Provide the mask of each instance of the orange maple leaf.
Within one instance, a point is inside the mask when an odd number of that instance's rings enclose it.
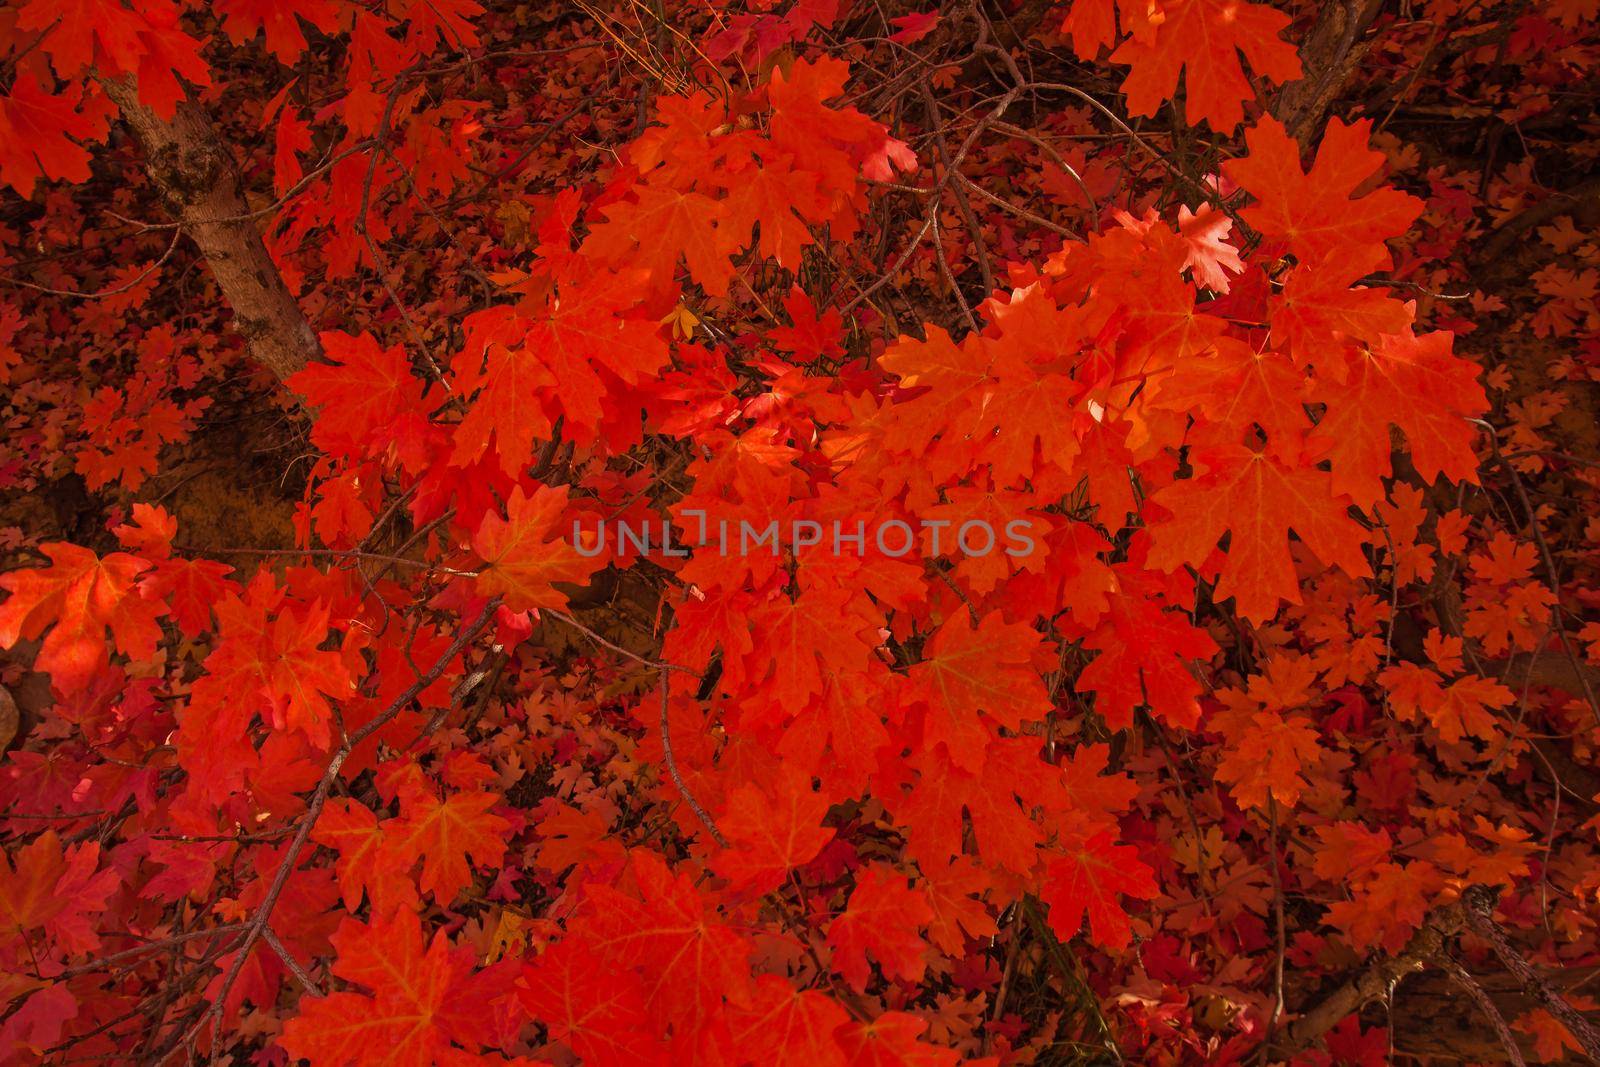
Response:
[[[1051,706],[1040,676],[1031,664],[1032,653],[1041,643],[1038,633],[1026,622],[1006,623],[999,612],[993,612],[975,625],[964,614],[943,624],[925,646],[923,661],[910,669],[913,693],[928,707],[924,728],[924,747],[945,743],[953,765],[972,772],[981,769],[990,734],[978,712],[984,712],[998,724],[1015,730],[1024,720],[1044,718]]]
[[[1403,430],[1415,469],[1430,483],[1442,475],[1456,482],[1476,482],[1478,461],[1474,446],[1480,431],[1469,421],[1482,416],[1489,406],[1475,365],[1452,354],[1452,335],[1444,331],[1425,334],[1384,336],[1375,344],[1346,351],[1344,372],[1335,383],[1318,380],[1318,396],[1326,400],[1327,410],[1310,440],[1314,449],[1331,460],[1334,492],[1347,494],[1365,508],[1383,497],[1382,480],[1392,472],[1390,425]]]
[[[105,633],[109,627],[115,647],[136,660],[152,658],[161,635],[158,619],[168,611],[165,605],[143,596],[136,579],[151,567],[149,561],[124,553],[113,553],[102,558],[86,548],[59,542],[40,546],[52,564],[47,568],[24,570],[0,576],[0,587],[12,594],[0,607],[0,647],[12,647],[20,638],[35,639],[49,627],[36,661],[36,669],[49,674],[59,692],[82,686],[110,662]]]
[[[1162,5],[1163,18],[1149,37],[1134,36],[1112,53],[1111,61],[1131,66],[1122,86],[1131,114],[1152,117],[1161,103],[1175,97],[1180,70],[1184,72],[1187,121],[1192,125],[1205,120],[1219,133],[1230,134],[1243,118],[1243,102],[1256,96],[1238,58],[1242,52],[1256,74],[1278,84],[1299,78],[1303,72],[1295,47],[1279,38],[1290,22],[1289,16],[1266,5],[1230,0],[1170,0]]]
[[[1225,532],[1232,534],[1216,592],[1217,599],[1236,598],[1239,614],[1258,623],[1271,619],[1282,601],[1301,602],[1288,536],[1291,529],[1326,563],[1336,565],[1352,576],[1365,577],[1371,573],[1362,549],[1366,531],[1347,514],[1348,500],[1333,493],[1330,474],[1301,467],[1288,467],[1265,454],[1226,444],[1204,452],[1195,462],[1206,469],[1205,475],[1173,483],[1152,498],[1171,513],[1171,519],[1151,523],[1150,565],[1170,572],[1186,564],[1199,567],[1206,561]]]
[[[1129,919],[1119,900],[1125,896],[1151,900],[1157,892],[1152,870],[1140,858],[1136,847],[1115,844],[1109,832],[1099,832],[1085,838],[1068,839],[1060,844],[1061,854],[1049,861],[1041,898],[1049,907],[1049,923],[1063,941],[1076,937],[1087,919],[1091,941],[1114,950],[1126,947],[1132,937]]]
[[[1400,191],[1383,187],[1358,198],[1355,191],[1383,165],[1384,155],[1367,147],[1371,120],[1347,124],[1336,118],[1330,121],[1310,171],[1300,169],[1300,148],[1276,119],[1265,115],[1245,134],[1249,155],[1223,163],[1224,174],[1253,195],[1259,202],[1242,210],[1243,219],[1269,237],[1282,239],[1302,262],[1324,264],[1337,259],[1342,267],[1362,273],[1389,265],[1389,253],[1382,242],[1404,233],[1423,211],[1423,202]]]
[[[339,853],[335,874],[346,909],[353,912],[360,907],[364,893],[371,898],[377,913],[386,914],[398,907],[416,907],[418,900],[415,884],[407,875],[410,864],[396,862],[386,847],[385,835],[376,815],[361,803],[351,798],[334,798],[326,804],[311,834],[312,840]]]
[[[469,857],[481,867],[494,867],[505,854],[505,835],[511,824],[489,810],[504,801],[500,795],[485,791],[462,791],[441,799],[426,789],[405,789],[401,793],[402,818],[384,824],[383,851],[400,870],[407,870],[420,859],[422,865],[420,881],[421,890],[432,893],[437,903],[447,906],[471,880]]]
[[[517,487],[508,502],[506,519],[492,513],[486,516],[472,542],[473,548],[487,563],[476,580],[477,591],[484,596],[503,595],[510,610],[521,611],[533,608],[562,608],[568,603],[565,595],[554,588],[556,582],[581,584],[604,563],[598,555],[585,559],[571,542],[560,537],[556,526],[566,507],[567,487],[540,486],[529,496]]]
[[[310,605],[303,613],[285,610],[277,614],[266,628],[266,642],[256,663],[273,726],[278,729],[299,729],[319,748],[325,749],[330,746],[333,717],[328,697],[342,698],[350,695],[354,683],[339,652],[319,648],[329,634],[330,609],[319,601]]]
[[[37,974],[38,954],[48,949],[28,932],[42,929],[51,946],[70,953],[96,950],[101,941],[90,916],[106,909],[106,901],[121,881],[115,869],[99,870],[100,846],[94,842],[64,846],[54,831],[47,831],[33,841],[0,854],[0,956],[15,976],[24,970]]]
[[[635,201],[611,204],[603,208],[607,221],[594,227],[583,248],[612,265],[626,264],[649,267],[652,286],[672,286],[680,256],[686,261],[690,278],[712,296],[725,296],[734,270],[731,258],[743,242],[735,230],[723,224],[728,205],[699,192],[682,192],[649,184],[638,189]]]
[[[297,1016],[286,1023],[280,1042],[292,1057],[308,1059],[322,1067],[381,1065],[385,1067],[428,1067],[465,1060],[456,1047],[477,1051],[493,1040],[493,1014],[485,1009],[492,973],[473,975],[472,952],[452,949],[446,937],[439,934],[425,950],[419,915],[405,908],[386,918],[376,918],[370,925],[346,918],[332,939],[338,954],[332,972],[343,980],[364,986],[370,993],[337,992],[304,1000]]]
[[[872,866],[860,872],[845,911],[828,926],[827,939],[833,950],[833,967],[857,992],[864,991],[870,978],[869,953],[887,978],[919,982],[925,969],[927,945],[919,931],[935,918],[921,892],[911,887],[907,879],[885,866]]]

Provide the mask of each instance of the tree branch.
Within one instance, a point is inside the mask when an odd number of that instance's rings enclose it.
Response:
[[[477,618],[463,629],[429,669],[418,677],[377,716],[347,736],[328,764],[264,896],[241,939],[237,953],[205,1014],[186,1035],[185,1042],[192,1040],[208,1019],[220,1023],[229,992],[237,981],[256,941],[265,938],[272,912],[293,871],[347,758],[359,744],[393,719],[414,699],[442,675],[450,662],[488,626],[501,600],[497,597],[487,602]],[[308,988],[315,991],[315,985],[308,982]]]
[[[1492,1025],[1507,1055],[1508,1061],[1516,1067],[1525,1067],[1525,1061],[1515,1037],[1511,1032],[1504,1017],[1482,985],[1447,952],[1441,952],[1438,962],[1456,984],[1469,996]]]
[[[1286,1030],[1286,1038],[1279,1046],[1286,1051],[1297,1051],[1313,1044],[1342,1020],[1367,1004],[1385,998],[1395,985],[1409,975],[1425,969],[1443,949],[1448,938],[1459,932],[1464,922],[1460,903],[1439,909],[1432,913],[1399,954],[1376,961],[1365,971],[1339,988],[1304,1014]]]
[[[1510,942],[1502,928],[1492,919],[1497,896],[1494,891],[1473,885],[1463,896],[1465,922],[1472,932],[1488,943],[1496,956],[1526,992],[1566,1028],[1592,1062],[1600,1063],[1600,1032],[1545,980]]]
[[[1303,79],[1286,84],[1275,96],[1271,109],[1274,116],[1284,123],[1290,135],[1303,142],[1309,133],[1320,128],[1323,119],[1335,98],[1352,76],[1371,46],[1371,41],[1360,40],[1382,7],[1381,0],[1332,0],[1319,6],[1317,19],[1308,32],[1301,47],[1301,59],[1305,74]]]

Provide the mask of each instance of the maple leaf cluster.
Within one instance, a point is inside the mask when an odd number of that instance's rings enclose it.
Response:
[[[1580,338],[1553,378],[1596,381],[1593,220],[1549,213],[1528,162],[1493,177],[1494,209],[1473,204],[1466,169],[1416,158],[1389,125],[1426,79],[1370,87],[1316,10],[1216,0],[997,5],[544,5],[445,0],[12,3],[0,3],[0,273],[0,381],[12,384],[0,484],[90,515],[57,525],[0,512],[15,564],[0,575],[1,825],[0,1062],[252,1060],[273,1064],[1010,1064],[1076,1062],[1378,1064],[1394,1044],[1370,991],[1399,975],[1437,967],[1468,992],[1498,959],[1559,974],[1600,956],[1594,753],[1600,740],[1599,524],[1578,518],[1597,486],[1560,418],[1572,392],[1512,387],[1447,289],[1474,281],[1457,250],[1494,222],[1535,229],[1565,258],[1526,278],[1519,336]],[[1515,92],[1526,121],[1600,55],[1591,11],[1493,3],[1473,15],[1500,43],[1454,45],[1384,15],[1364,45],[1384,64],[1439,62],[1447,95],[1475,76],[1507,80],[1504,53],[1544,67]],[[248,356],[275,319],[255,316],[202,251],[223,232],[261,253],[296,309],[299,369],[273,381]],[[1518,1057],[1592,1050],[1591,1001],[1542,986],[1498,1029]],[[207,218],[177,164],[113,132],[120,124],[193,136],[196,154],[238,152],[243,211]],[[91,217],[106,235],[72,259],[21,253],[84,232]],[[732,552],[727,529],[828,530]],[[1358,88],[1392,107],[1300,121]],[[581,531],[670,528],[673,552]],[[1024,552],[995,546],[999,529],[1028,531]],[[909,530],[900,553],[869,531]],[[1471,312],[1507,311],[1483,290]]]

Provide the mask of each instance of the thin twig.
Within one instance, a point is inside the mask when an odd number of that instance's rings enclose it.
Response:
[[[53,296],[80,299],[102,299],[129,292],[160,268],[172,255],[182,235],[182,227],[174,227],[172,239],[167,248],[157,260],[130,281],[114,288],[91,292],[55,289],[5,275],[0,275],[0,282]]]
[[[1468,420],[1486,431],[1491,448],[1500,465],[1510,478],[1527,520],[1530,532],[1537,547],[1549,581],[1554,603],[1551,613],[1553,627],[1564,652],[1574,668],[1585,698],[1596,721],[1600,724],[1600,700],[1586,673],[1582,669],[1583,661],[1573,646],[1565,625],[1559,574],[1552,553],[1541,529],[1537,512],[1528,495],[1520,475],[1502,453],[1493,426],[1481,420]]]
[[[1511,944],[1504,931],[1493,918],[1497,895],[1495,890],[1480,886],[1471,886],[1463,896],[1465,920],[1471,931],[1487,942],[1495,954],[1527,994],[1531,996],[1570,1033],[1592,1062],[1600,1063],[1600,1032],[1544,979]]]
[[[670,704],[669,691],[671,674],[664,667],[659,673],[661,693],[660,730],[663,747],[664,759],[671,778],[682,797],[719,846],[725,849],[729,847],[729,842],[722,834],[711,817],[701,805],[681,775],[672,748],[670,736],[669,713]]]
[[[543,609],[544,613],[578,630],[596,643],[633,661],[657,671],[660,679],[661,697],[660,727],[664,760],[669,776],[685,801],[716,843],[724,849],[730,845],[709,814],[694,795],[681,774],[671,743],[669,717],[669,694],[671,673],[677,671],[698,678],[700,674],[688,668],[665,661],[651,659],[615,644],[571,616],[554,609]]]
[[[1269,806],[1270,847],[1268,860],[1274,897],[1275,942],[1274,981],[1274,1007],[1269,1019],[1263,1050],[1271,1050],[1275,1033],[1285,1010],[1284,976],[1286,953],[1286,933],[1283,890],[1279,865],[1279,832],[1276,801],[1269,795]]]
[[[322,990],[301,965],[288,951],[275,934],[270,925],[262,927],[261,938],[276,954],[309,994],[318,997],[323,995]]]
[[[1525,1062],[1518,1044],[1501,1013],[1481,985],[1446,949],[1440,952],[1436,961],[1458,986],[1463,989],[1488,1019],[1500,1040],[1510,1063],[1517,1067],[1525,1067]]]
[[[487,602],[475,621],[462,630],[431,667],[374,718],[347,736],[327,766],[300,822],[299,827],[246,931],[236,955],[205,1014],[185,1033],[184,1043],[190,1043],[209,1021],[217,1034],[229,993],[241,974],[255,942],[261,938],[269,923],[273,909],[281,896],[347,758],[360,743],[391,721],[422,692],[435,682],[459,653],[487,627],[502,599],[496,596]]]
[[[124,960],[200,938],[219,935],[243,929],[246,924],[242,921],[176,935],[153,941],[82,964],[64,969],[55,976],[58,980],[101,969]]]

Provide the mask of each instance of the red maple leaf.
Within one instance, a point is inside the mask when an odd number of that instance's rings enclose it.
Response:
[[[1086,838],[1071,838],[1060,845],[1062,852],[1048,863],[1041,898],[1049,907],[1049,923],[1058,936],[1067,941],[1077,936],[1087,919],[1091,940],[1105,948],[1120,949],[1128,944],[1132,936],[1129,919],[1120,902],[1122,896],[1151,900],[1158,892],[1151,870],[1139,857],[1137,848],[1115,844],[1110,834],[1102,831]]]
[[[1404,232],[1424,209],[1421,200],[1385,187],[1356,197],[1357,190],[1384,164],[1384,155],[1368,148],[1371,120],[1347,124],[1336,118],[1330,121],[1310,171],[1300,169],[1300,148],[1276,119],[1265,115],[1245,134],[1249,155],[1222,164],[1225,174],[1259,201],[1241,212],[1245,221],[1269,237],[1282,239],[1302,262],[1325,264],[1337,259],[1340,268],[1364,272],[1388,266],[1389,256],[1383,242]]]
[[[828,926],[827,938],[833,949],[833,968],[858,992],[865,989],[871,976],[869,959],[876,961],[886,978],[915,982],[921,979],[925,965],[926,943],[920,932],[935,916],[920,892],[911,886],[906,878],[885,867],[872,866],[859,873],[845,911]]]
[[[668,1065],[671,1061],[661,1040],[653,1031],[646,1015],[641,982],[631,971],[609,972],[595,966],[592,952],[580,941],[563,941],[545,950],[524,968],[517,989],[520,1001],[530,1015],[547,1026],[552,1039],[567,1044],[584,1062],[602,1064]]]
[[[1328,406],[1311,439],[1313,453],[1331,459],[1334,492],[1348,493],[1359,506],[1368,507],[1385,497],[1383,480],[1391,474],[1391,425],[1403,430],[1415,470],[1430,483],[1442,475],[1458,482],[1477,482],[1478,458],[1474,447],[1480,430],[1471,422],[1485,414],[1489,406],[1476,366],[1453,355],[1451,334],[1442,331],[1419,335],[1408,333],[1381,337],[1371,346],[1351,346],[1330,360],[1338,369],[1325,380],[1319,374],[1316,393]]]
[[[718,820],[722,832],[736,848],[717,855],[714,867],[736,885],[760,894],[774,889],[783,881],[789,870],[809,862],[835,834],[820,824],[830,805],[826,798],[812,790],[809,775],[786,764],[778,778],[764,788],[744,783],[729,794],[727,809]]]
[[[763,975],[758,979],[751,1007],[738,1012],[732,1024],[733,1037],[742,1056],[751,1062],[778,1067],[847,1067],[848,1062],[835,1034],[849,1019],[849,1014],[839,1003],[823,993],[812,990],[798,990],[788,981],[776,975]]]
[[[312,440],[325,451],[335,455],[357,457],[366,455],[368,446],[386,442],[397,420],[408,414],[421,414],[424,384],[413,375],[401,345],[382,348],[368,332],[355,337],[331,330],[320,335],[326,363],[313,364],[286,379],[285,385],[303,395],[320,414],[312,429]]]
[[[1169,0],[1161,6],[1162,18],[1148,38],[1136,33],[1112,54],[1111,61],[1131,66],[1122,86],[1130,113],[1152,117],[1162,102],[1175,98],[1180,71],[1184,73],[1187,122],[1207,121],[1218,132],[1230,134],[1243,118],[1243,102],[1256,96],[1238,58],[1242,52],[1256,74],[1278,84],[1299,78],[1302,72],[1296,48],[1279,37],[1290,23],[1289,16],[1266,5],[1234,0]],[[1099,33],[1080,26],[1076,31],[1091,38]],[[1125,12],[1135,5],[1122,5]]]
[[[1291,529],[1323,560],[1358,578],[1371,573],[1362,549],[1367,534],[1347,513],[1349,499],[1335,494],[1329,474],[1298,466],[1286,466],[1268,455],[1237,446],[1217,446],[1195,460],[1207,472],[1198,477],[1179,481],[1158,492],[1152,500],[1170,511],[1172,518],[1151,523],[1150,565],[1170,572],[1185,564],[1199,568],[1211,555],[1226,532],[1232,534],[1215,595],[1220,599],[1235,597],[1240,615],[1261,623],[1273,617],[1281,601],[1301,602],[1288,536]]]
[[[442,799],[424,788],[414,786],[401,791],[401,818],[384,824],[384,839],[381,849],[400,870],[407,870],[420,859],[422,865],[420,887],[442,905],[448,904],[472,881],[468,857],[482,867],[494,867],[505,854],[505,834],[511,824],[489,810],[504,800],[499,795],[484,791],[455,792]]]
[[[996,724],[1014,729],[1026,719],[1041,719],[1051,707],[1038,673],[1032,666],[1033,651],[1041,644],[1038,633],[1025,623],[1007,623],[995,612],[975,624],[963,614],[944,623],[925,645],[923,661],[911,668],[912,691],[928,708],[923,733],[926,748],[945,743],[954,765],[971,771],[982,768],[989,733],[979,713],[986,713]]]
[[[52,563],[48,568],[18,571],[0,576],[0,587],[12,594],[0,607],[0,647],[12,647],[21,638],[36,638],[48,629],[35,666],[50,675],[56,688],[63,691],[85,685],[110,662],[106,634],[109,628],[115,648],[137,660],[153,656],[162,631],[157,620],[167,612],[166,606],[141,593],[137,579],[151,567],[147,560],[124,553],[113,553],[101,559],[88,549],[60,542],[40,546]]]
[[[595,953],[613,965],[634,968],[641,974],[645,1005],[663,1032],[669,1025],[693,1047],[708,1019],[721,1015],[725,1002],[746,1003],[752,983],[748,960],[751,948],[744,935],[718,915],[714,903],[698,890],[689,874],[675,874],[653,853],[637,850],[631,854],[630,867],[636,886],[637,896],[598,884],[590,887],[592,910],[584,921]]]
[[[540,486],[529,496],[516,488],[507,504],[507,517],[487,514],[472,542],[473,548],[487,563],[476,580],[477,591],[484,596],[503,595],[510,610],[521,611],[531,608],[564,608],[567,596],[554,588],[556,582],[581,584],[604,563],[597,555],[585,558],[558,527],[566,507],[567,487]]]
[[[304,1001],[298,1015],[288,1021],[279,1042],[291,1056],[307,1058],[322,1067],[378,1064],[387,1067],[430,1067],[462,1059],[459,1049],[475,1052],[493,1040],[492,1015],[484,1008],[496,986],[492,971],[474,976],[471,951],[452,950],[446,937],[437,935],[426,949],[418,915],[403,908],[392,916],[365,923],[346,918],[332,938],[338,954],[332,970],[337,977],[365,988],[366,993],[338,992]]]
[[[101,140],[108,131],[104,121],[80,112],[81,90],[75,86],[58,95],[48,94],[30,74],[18,75],[8,94],[0,95],[0,181],[9,185],[24,197],[30,196],[37,181],[62,179],[78,183],[88,179],[90,154],[80,143]]]

